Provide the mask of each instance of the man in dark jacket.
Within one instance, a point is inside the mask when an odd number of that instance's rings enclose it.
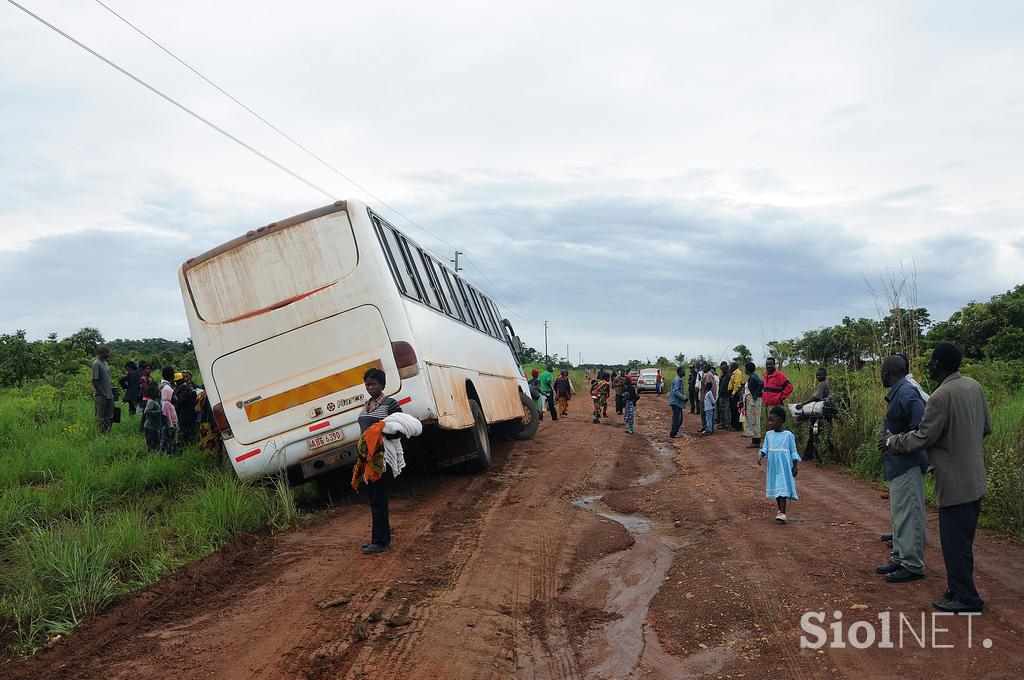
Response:
[[[936,498],[939,509],[940,540],[946,569],[948,586],[941,601],[932,603],[939,611],[955,613],[980,613],[984,605],[973,580],[973,542],[980,512],[980,500],[986,490],[986,473],[984,465],[983,441],[992,431],[992,421],[987,401],[979,383],[959,373],[962,356],[958,348],[949,343],[940,343],[933,351],[928,365],[931,377],[941,383],[929,399],[920,423],[915,430],[902,434],[887,435],[880,443],[896,455],[911,453],[927,449],[933,469]]]
[[[894,583],[916,580],[924,578],[925,520],[924,476],[928,467],[927,451],[922,450],[901,455],[883,449],[884,476],[888,486],[891,506],[893,546],[890,562],[875,568],[877,572],[884,575],[887,582]],[[908,372],[906,360],[893,354],[882,361],[881,378],[883,385],[890,389],[885,398],[887,404],[884,431],[890,435],[901,434],[913,431],[919,426],[925,410],[925,403],[920,393],[906,378]]]

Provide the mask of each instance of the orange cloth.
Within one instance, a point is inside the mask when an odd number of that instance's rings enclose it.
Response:
[[[359,453],[353,471],[351,484],[353,489],[357,490],[361,482],[374,482],[380,480],[384,470],[383,420],[369,427],[360,438],[357,447]]]

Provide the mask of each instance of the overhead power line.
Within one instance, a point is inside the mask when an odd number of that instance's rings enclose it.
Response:
[[[267,155],[228,132],[176,100],[120,66],[20,4],[14,0],[6,0],[11,4],[44,25],[145,88],[234,142],[333,201],[337,199],[331,193],[321,188]]]
[[[180,64],[264,124],[328,169],[396,215],[450,249],[458,252],[458,248],[400,211],[362,185],[270,121],[206,76],[128,19],[101,0],[95,0],[96,3]],[[529,321],[513,309],[508,298],[501,290],[470,258],[466,256],[472,266],[505,301],[506,308],[523,321]]]

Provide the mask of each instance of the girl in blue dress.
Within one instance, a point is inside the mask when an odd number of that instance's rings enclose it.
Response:
[[[795,436],[789,431],[783,429],[786,413],[784,408],[777,406],[771,409],[768,418],[769,431],[765,433],[764,442],[759,452],[758,465],[762,464],[760,459],[767,458],[766,483],[766,498],[775,499],[779,508],[775,519],[781,523],[786,523],[787,499],[798,499],[795,478],[798,473],[798,463],[801,459],[797,451]]]

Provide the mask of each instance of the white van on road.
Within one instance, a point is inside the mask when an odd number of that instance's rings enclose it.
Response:
[[[433,444],[431,455],[441,464],[465,461],[478,470],[490,465],[489,428],[520,439],[532,436],[539,420],[519,358],[522,346],[508,321],[501,318],[495,304],[442,261],[430,254],[358,201],[344,201],[258,228],[186,262],[179,269],[179,281],[198,362],[227,455],[240,479],[254,479],[285,470],[297,482],[354,462],[359,434],[357,415],[364,402],[363,373],[372,366],[386,371],[386,394],[397,399],[405,411],[433,428],[426,441]]]

